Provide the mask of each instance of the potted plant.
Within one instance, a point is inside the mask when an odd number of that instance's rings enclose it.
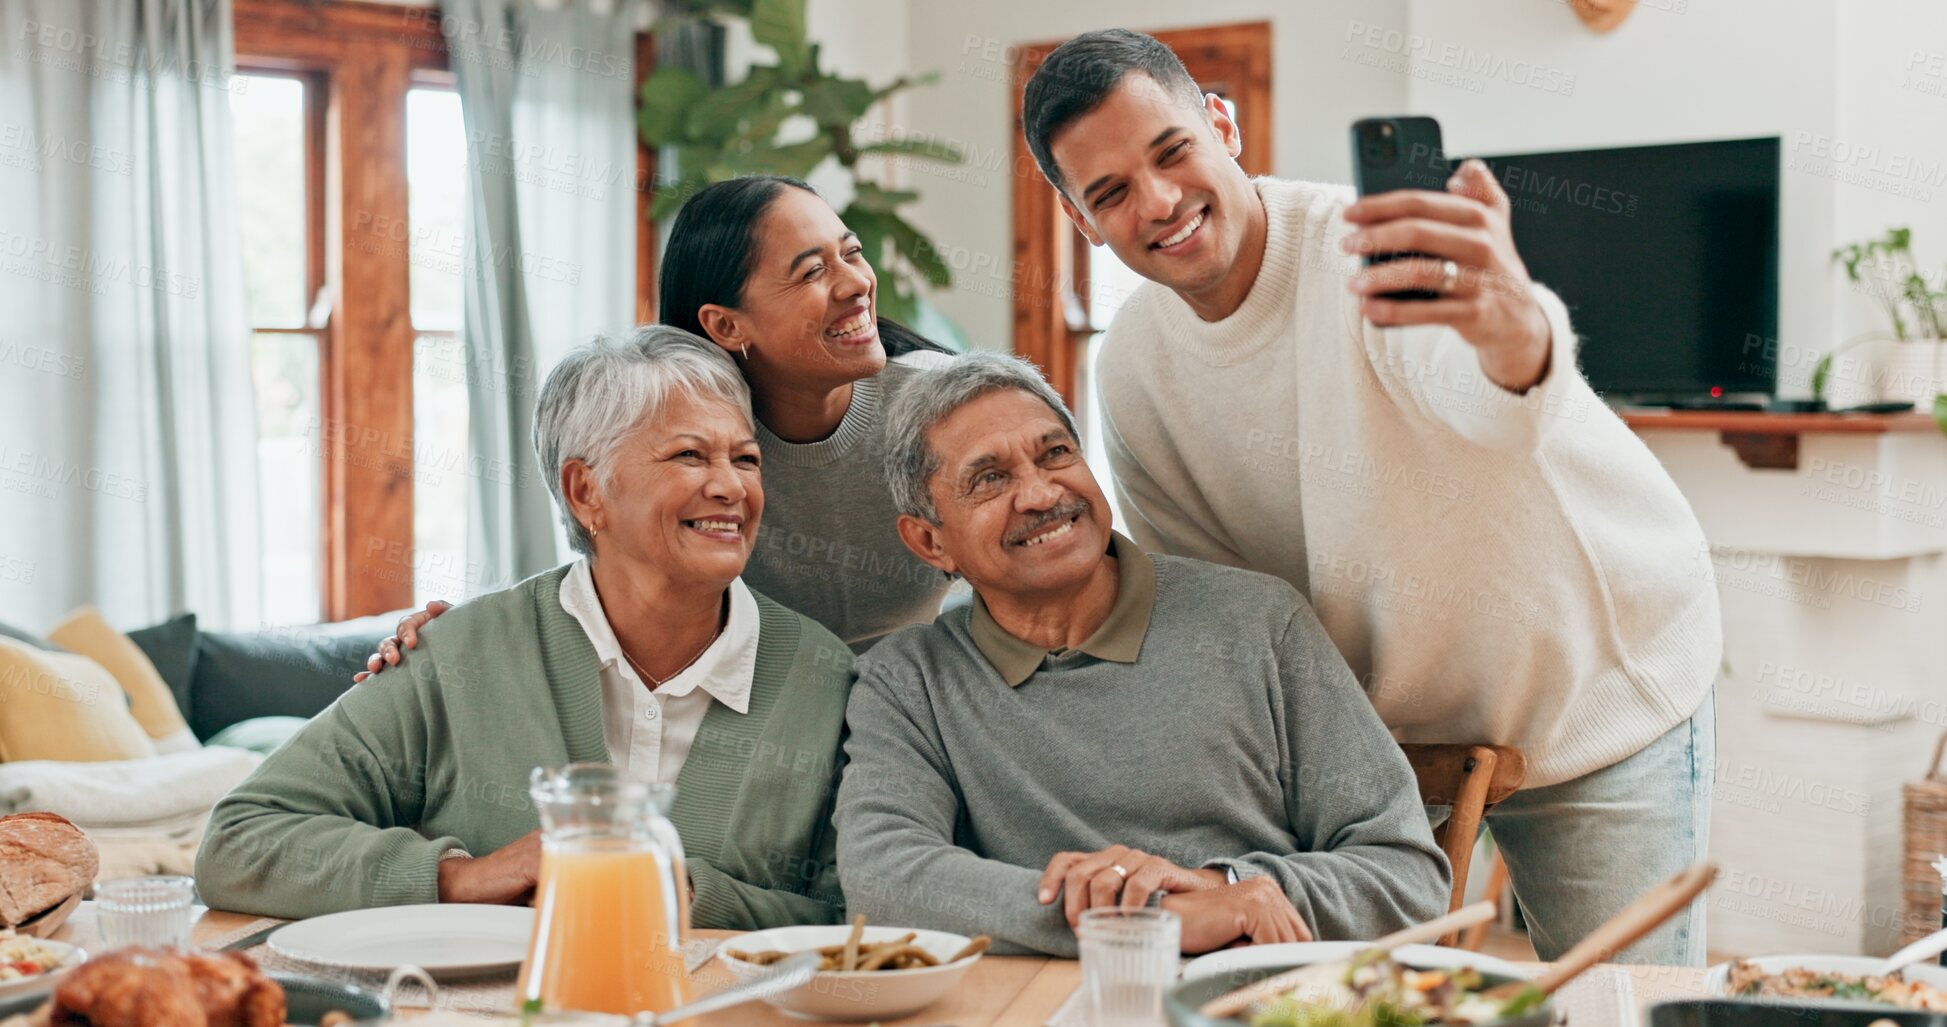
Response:
[[[1890,322],[1892,344],[1879,359],[1874,374],[1881,400],[1910,401],[1930,413],[1947,433],[1947,382],[1942,381],[1942,351],[1947,348],[1947,273],[1937,289],[1920,272],[1911,252],[1911,230],[1902,227],[1889,229],[1884,236],[1834,249],[1831,259],[1843,268],[1849,282],[1872,298]],[[1822,360],[1814,372],[1814,394],[1822,397],[1834,356],[1860,342],[1889,339],[1885,333],[1874,331],[1836,348]]]
[[[922,289],[950,287],[952,270],[929,238],[904,218],[899,209],[917,199],[918,192],[894,189],[866,177],[859,161],[874,154],[958,164],[964,158],[956,147],[933,139],[889,137],[864,131],[857,123],[880,101],[910,87],[935,81],[937,73],[897,80],[882,87],[821,71],[818,46],[806,38],[805,0],[684,0],[664,5],[667,13],[655,28],[660,33],[703,19],[718,22],[732,18],[747,20],[753,40],[776,51],[776,63],[752,65],[742,80],[713,87],[691,71],[665,63],[643,85],[638,111],[638,126],[645,143],[662,148],[674,163],[674,174],[660,175],[650,217],[659,221],[674,213],[684,199],[707,184],[747,174],[779,174],[802,178],[827,160],[833,160],[852,178],[853,196],[840,217],[857,236],[880,278],[879,312],[945,342],[961,342],[956,329],[927,305]]]

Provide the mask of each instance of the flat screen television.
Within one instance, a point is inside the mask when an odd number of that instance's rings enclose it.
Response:
[[[1515,243],[1531,275],[1563,297],[1580,338],[1580,364],[1591,385],[1613,402],[1700,402],[1775,391],[1778,306],[1780,139],[1764,138],[1483,157],[1510,196]]]

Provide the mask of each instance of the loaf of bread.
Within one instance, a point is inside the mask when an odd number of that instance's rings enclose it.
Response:
[[[99,868],[99,855],[92,841],[70,821],[53,813],[26,813],[0,817],[0,927],[14,927],[88,889]]]

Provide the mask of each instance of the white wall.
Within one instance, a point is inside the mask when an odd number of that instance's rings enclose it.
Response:
[[[1790,0],[1762,7],[1719,0],[1646,0],[1623,26],[1603,37],[1587,31],[1564,4],[1542,0],[1474,0],[1462,6],[1435,0],[1411,0],[1411,28],[1431,53],[1505,58],[1509,69],[1524,61],[1554,69],[1569,88],[1553,91],[1515,84],[1513,74],[1469,76],[1459,86],[1415,79],[1410,90],[1414,109],[1440,118],[1449,148],[1457,153],[1579,148],[1776,134],[1785,138],[1787,168],[1782,185],[1780,344],[1783,353],[1812,355],[1781,362],[1781,391],[1805,392],[1812,364],[1835,338],[1833,272],[1825,260],[1835,240],[1835,188],[1824,161],[1805,161],[1810,145],[1794,151],[1792,141],[1832,137],[1838,128],[1841,24],[1832,0]]]
[[[941,245],[956,270],[956,289],[935,299],[977,348],[1007,349],[1011,340],[1012,188],[1049,188],[1034,167],[1010,168],[1016,117],[1010,73],[1014,46],[1057,40],[1091,29],[1117,26],[1153,30],[1268,20],[1272,23],[1275,120],[1274,172],[1288,177],[1347,177],[1347,125],[1361,115],[1396,112],[1407,100],[1403,75],[1345,60],[1342,40],[1350,22],[1403,19],[1407,0],[1207,0],[1191,5],[1172,0],[1125,0],[1115,3],[1051,3],[1046,0],[912,0],[908,58],[915,71],[939,70],[941,82],[911,94],[908,123],[914,130],[948,139],[967,151],[969,162],[957,168],[902,167],[903,180],[922,193],[913,219]]]
[[[1245,0],[1049,4],[1038,0],[911,0],[903,58],[913,71],[939,70],[941,83],[912,93],[903,122],[910,130],[952,139],[971,155],[968,165],[951,170],[913,164],[896,173],[923,193],[914,217],[954,257],[960,287],[937,300],[979,346],[1005,348],[1010,334],[1011,189],[1046,187],[1032,168],[1008,168],[1015,114],[1009,80],[1013,47],[1110,25],[1159,29],[1266,19],[1273,23],[1277,175],[1341,180],[1347,176],[1346,125],[1358,116],[1407,110],[1439,117],[1455,153],[1577,148],[1776,134],[1785,139],[1780,313],[1783,391],[1803,392],[1818,355],[1837,341],[1878,323],[1865,299],[1843,288],[1827,257],[1832,247],[1898,224],[1912,224],[1924,263],[1937,268],[1947,255],[1947,76],[1947,9],[1926,0],[1904,0],[1846,8],[1843,19],[1836,0],[1789,0],[1767,5],[1716,0],[1643,0],[1633,17],[1606,37],[1587,31],[1560,0],[1336,0],[1298,4]],[[840,14],[835,0],[812,0],[812,11],[833,40],[866,39],[869,53],[892,67],[898,60],[897,3],[876,0]],[[1484,72],[1453,67],[1455,60],[1487,64]]]
[[[1849,180],[1835,185],[1835,240],[1842,244],[1882,233],[1888,226],[1912,226],[1916,251],[1933,287],[1940,288],[1947,263],[1947,6],[1933,0],[1902,0],[1891,3],[1849,5],[1839,27],[1839,120],[1827,151],[1846,158],[1843,162],[1811,160],[1814,166],[1843,169]],[[1842,335],[1884,324],[1868,297],[1841,286],[1836,303]],[[1801,151],[1816,150],[1819,141],[1811,140]]]

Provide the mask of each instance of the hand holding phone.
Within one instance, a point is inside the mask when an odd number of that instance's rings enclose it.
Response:
[[[1367,267],[1347,284],[1361,296],[1361,315],[1380,328],[1435,324],[1449,326],[1477,350],[1485,376],[1511,391],[1521,392],[1546,377],[1553,330],[1512,239],[1512,204],[1489,168],[1477,160],[1452,167],[1443,150],[1438,125],[1428,117],[1367,118],[1353,125],[1354,173],[1361,199],[1344,211],[1355,231],[1340,242],[1344,252],[1363,254]]]
[[[1355,185],[1360,197],[1402,189],[1444,190],[1452,170],[1443,150],[1440,126],[1434,118],[1421,116],[1365,118],[1352,125]],[[1441,295],[1435,291],[1414,289],[1383,293],[1384,298],[1399,300],[1431,300]],[[1364,262],[1369,266],[1406,257],[1425,257],[1421,252],[1367,254]]]

